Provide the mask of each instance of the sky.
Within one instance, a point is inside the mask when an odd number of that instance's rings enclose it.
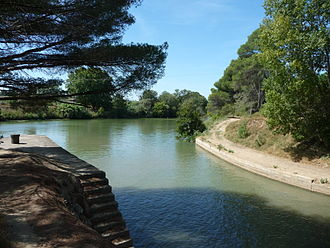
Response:
[[[136,22],[127,29],[123,38],[124,43],[136,42],[157,45],[168,42],[169,46],[166,64],[165,75],[152,89],[160,93],[166,91],[173,93],[175,89],[186,89],[198,92],[206,97],[210,94],[210,90],[215,82],[222,76],[224,71],[233,59],[237,59],[237,51],[240,46],[246,42],[247,38],[254,30],[258,28],[264,16],[263,0],[143,0],[141,5],[137,7],[133,7],[129,12],[135,16]]]

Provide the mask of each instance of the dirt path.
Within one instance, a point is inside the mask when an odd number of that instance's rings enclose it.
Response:
[[[239,145],[228,140],[224,136],[225,130],[228,125],[233,122],[239,120],[232,118],[217,124],[212,128],[208,134],[198,138],[195,143],[217,156],[225,160],[242,168],[263,176],[299,187],[318,192],[330,195],[330,168],[318,165],[294,162],[288,159],[279,157]],[[322,179],[327,179],[329,183],[321,183]]]

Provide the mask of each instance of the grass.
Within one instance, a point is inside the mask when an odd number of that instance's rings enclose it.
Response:
[[[217,146],[217,148],[219,151],[223,150],[230,153],[234,153],[234,151],[230,149],[228,149],[222,145],[221,144]]]
[[[284,135],[275,133],[268,128],[265,117],[264,117],[259,114],[257,114],[243,118],[239,121],[233,122],[226,127],[225,137],[233,142],[258,150],[263,151],[278,156],[289,158],[295,161],[300,161],[302,160],[306,162],[311,160],[318,163],[330,165],[330,159],[329,152],[314,144],[305,144],[296,142],[290,135]]]

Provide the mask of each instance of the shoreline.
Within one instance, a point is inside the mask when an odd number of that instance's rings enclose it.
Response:
[[[236,119],[230,119],[220,123],[210,131],[211,135],[196,137],[196,145],[231,164],[253,173],[263,176],[270,179],[315,192],[330,196],[330,183],[321,183],[321,179],[325,178],[330,181],[330,168],[322,168],[320,167],[302,163],[294,162],[290,160],[251,149],[232,142],[226,139],[223,134],[227,125]],[[220,134],[216,136],[215,132],[219,132]],[[223,149],[219,149],[220,146]]]

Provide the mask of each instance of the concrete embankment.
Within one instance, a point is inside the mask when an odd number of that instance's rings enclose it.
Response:
[[[308,190],[328,195],[330,195],[330,186],[329,182],[323,182],[330,179],[330,168],[321,168],[311,165],[293,162],[287,159],[281,158],[263,153],[252,149],[243,147],[227,140],[223,135],[227,124],[236,120],[231,120],[218,127],[220,128],[216,130],[208,137],[200,137],[196,139],[196,145],[202,148],[216,156],[228,162],[241,168],[256,174],[281,182]],[[210,137],[215,135],[216,132],[220,133],[216,139]]]
[[[69,243],[79,244],[79,235],[75,232],[69,230],[81,230],[85,228],[86,232],[80,233],[81,237],[90,237],[80,241],[88,247],[110,247],[125,248],[133,246],[132,241],[117,203],[111,187],[105,173],[92,165],[78,158],[62,148],[45,136],[22,135],[19,144],[11,144],[9,137],[1,140],[5,142],[0,145],[2,163],[1,168],[1,179],[13,184],[9,191],[3,184],[0,193],[9,200],[0,202],[3,217],[7,220],[7,224],[12,228],[11,232],[16,232],[16,236],[20,237],[21,247],[27,247],[27,243],[32,247],[39,247],[38,243],[42,242],[38,234],[47,233],[47,229],[52,230],[61,230],[57,219],[56,227],[50,220],[50,215],[41,213],[53,213],[54,209],[61,212],[56,216],[64,216],[63,220],[70,223],[70,227],[63,236],[62,240],[70,236],[77,241],[67,241],[66,247],[77,247]],[[22,195],[34,203],[34,208],[29,209],[28,204],[25,209],[22,204],[19,209],[6,209],[7,201],[19,203]],[[45,209],[49,205],[53,208],[37,213],[42,217],[37,220],[29,217],[40,209]],[[61,242],[59,238],[60,232],[51,236],[47,236],[48,242],[52,242],[52,238]],[[22,242],[27,235],[31,235],[32,239]],[[23,177],[18,180],[14,178],[15,173]],[[38,229],[40,222],[49,223]],[[68,226],[63,225],[62,230],[66,230]],[[57,199],[52,203],[48,203],[54,200],[51,196]],[[25,192],[29,192],[27,196],[24,196]],[[30,188],[24,188],[28,184]],[[16,226],[21,230],[15,230]]]

